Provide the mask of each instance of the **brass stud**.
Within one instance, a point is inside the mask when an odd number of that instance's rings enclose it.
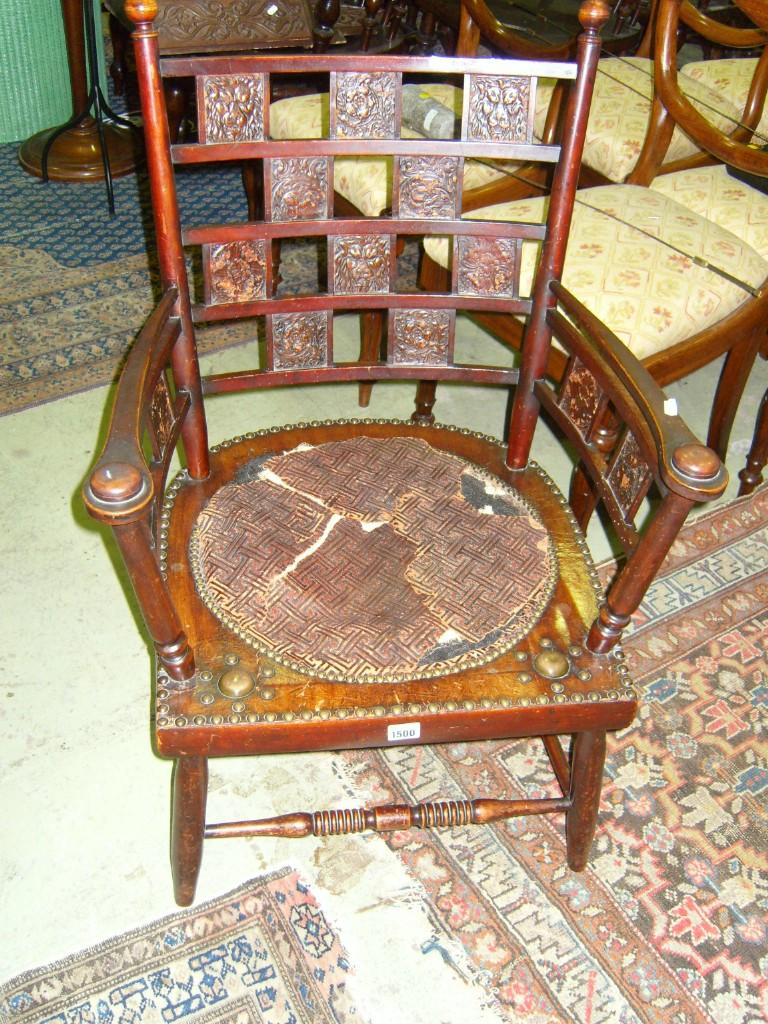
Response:
[[[265,720],[270,723],[274,723],[277,719],[277,715],[271,711],[264,716]],[[322,712],[321,715],[322,718]]]
[[[500,698],[500,703],[501,707],[506,709],[511,707],[512,703],[511,699],[507,697]]]
[[[540,647],[544,649],[549,649],[553,647],[553,641],[548,638],[544,638],[540,640]]]
[[[169,711],[169,707],[166,703],[162,703],[157,705],[157,712],[160,714],[167,714]]]
[[[517,675],[517,680],[521,683],[525,684],[531,682],[532,678],[532,674],[528,672],[522,672]]]
[[[417,703],[410,704],[408,709],[411,714],[419,714],[422,709],[421,705]]]
[[[587,682],[587,681],[591,680],[592,676],[591,672],[587,670],[582,670],[578,672],[578,679],[583,682]]]
[[[275,669],[271,666],[261,666],[259,675],[264,678],[272,678],[275,674]]]
[[[336,710],[336,717],[339,719],[346,719],[348,715],[348,711],[344,708],[340,708]]]
[[[444,704],[447,711],[453,711],[457,710],[457,706],[456,702],[452,701],[448,701]]]
[[[215,699],[215,695],[210,692],[206,692],[201,694],[199,698],[200,703],[204,705],[210,705],[214,703]]]
[[[213,678],[213,671],[205,669],[199,672],[199,676],[200,680],[204,682],[210,682]]]
[[[276,695],[276,691],[274,687],[261,687],[259,691],[259,696],[264,700],[268,701],[274,699]]]
[[[229,669],[223,673],[219,679],[218,685],[219,689],[223,695],[231,699],[238,699],[246,696],[254,689],[255,683],[254,679],[251,673],[241,668],[235,667]]]
[[[565,688],[563,684],[557,682],[553,682],[550,688],[553,693],[560,693],[564,692]]]
[[[301,719],[304,721],[310,721],[313,716],[311,711],[307,710],[303,710],[300,714]]]
[[[237,714],[233,714],[229,716],[228,721],[232,724],[239,724],[241,716]]]
[[[168,720],[165,716],[157,717],[157,727],[163,727],[168,724]]]
[[[223,716],[218,714],[211,716],[211,723],[215,725],[220,725],[223,721]]]
[[[205,725],[206,720],[205,716],[201,715],[196,715],[193,719],[194,725],[201,726]]]
[[[598,702],[600,699],[600,693],[597,691],[590,691],[587,695],[588,700],[592,702]]]
[[[547,650],[539,654],[533,659],[533,668],[542,676],[549,679],[557,679],[567,676],[570,666],[567,656],[556,650]]]
[[[523,650],[517,650],[514,654],[515,660],[520,661],[526,661],[528,657],[528,653]]]
[[[528,707],[531,703],[529,698],[525,697],[524,697],[519,700],[519,705],[523,707]]]
[[[463,705],[464,709],[470,711],[474,710],[475,706],[475,702],[468,700],[464,700]]]
[[[246,717],[247,722],[250,724],[254,724],[258,722],[261,717],[256,713],[250,712]]]
[[[160,700],[166,700],[169,695],[168,691],[164,688],[157,691],[157,698]]]
[[[571,701],[575,703],[579,703],[583,702],[584,698],[583,694],[579,692],[573,692],[571,695]]]
[[[428,710],[433,713],[439,712],[440,708],[440,704],[436,702],[430,702],[428,705]]]
[[[568,647],[568,652],[572,657],[578,657],[582,655],[583,651],[581,647],[577,644],[573,644]]]
[[[185,716],[180,716],[175,719],[175,725],[180,728],[186,726],[187,720]]]
[[[233,666],[239,663],[240,660],[238,655],[233,653],[228,653],[224,655],[224,661],[226,665]]]
[[[286,712],[283,716],[285,722],[290,722],[294,721],[295,717],[294,713],[290,712]]]
[[[539,704],[544,705],[549,703],[549,699],[546,694],[540,694],[537,699]]]
[[[319,711],[319,716],[321,720],[328,720],[331,716],[331,712],[327,709],[323,709]],[[271,713],[270,713],[266,717],[269,722]],[[274,715],[272,715],[272,719],[274,719]]]
[[[493,701],[488,698],[484,698],[481,702],[481,706],[485,709],[489,709],[493,707]]]
[[[397,704],[391,707],[391,713],[396,715],[400,715],[404,713],[404,709],[403,705]]]
[[[240,701],[235,701],[232,705],[232,711],[236,713],[240,713],[245,710],[245,706],[244,702]]]
[[[356,717],[361,718],[366,717],[367,709],[360,707],[355,707],[354,712]]]

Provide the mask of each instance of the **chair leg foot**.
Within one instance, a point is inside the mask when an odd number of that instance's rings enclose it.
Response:
[[[435,418],[432,411],[435,403],[437,382],[430,380],[423,380],[418,382],[415,403],[415,409],[411,416],[411,420],[416,424],[423,426],[429,426],[435,423]]]
[[[570,788],[571,806],[566,815],[567,864],[573,871],[582,871],[586,866],[597,822],[606,748],[605,732],[583,732],[575,735],[571,767],[571,783]]]
[[[172,812],[171,857],[175,899],[179,906],[189,906],[193,901],[201,862],[204,836],[208,776],[207,759],[198,755],[178,758],[174,769],[172,787]]]

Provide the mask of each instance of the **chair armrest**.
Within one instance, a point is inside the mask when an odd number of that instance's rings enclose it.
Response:
[[[604,508],[626,553],[637,552],[646,542],[647,529],[638,526],[638,511],[654,483],[665,505],[673,508],[680,523],[694,503],[716,499],[727,486],[728,475],[716,453],[699,442],[676,413],[666,413],[664,394],[642,365],[610,330],[561,285],[551,286],[560,307],[548,310],[547,323],[570,357],[563,377],[557,388],[542,378],[536,383],[536,396],[547,413],[575,450],[578,458],[571,482],[569,502],[583,529],[599,503]]]
[[[95,519],[112,524],[133,522],[146,515],[162,485],[189,401],[187,394],[181,391],[173,400],[170,394],[165,375],[171,352],[180,332],[180,321],[174,313],[177,297],[176,288],[171,288],[165,293],[131,348],[120,377],[105,445],[84,487],[84,498],[87,509]],[[148,433],[153,457],[148,460],[144,450],[144,438]]]

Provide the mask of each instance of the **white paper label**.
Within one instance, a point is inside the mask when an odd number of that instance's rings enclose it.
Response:
[[[399,742],[417,739],[420,737],[420,730],[421,726],[420,722],[413,722],[409,723],[396,725],[389,725],[387,731],[387,736],[388,742]]]
[[[664,413],[669,416],[677,416],[678,412],[678,407],[676,399],[672,398],[667,398],[664,402]]]

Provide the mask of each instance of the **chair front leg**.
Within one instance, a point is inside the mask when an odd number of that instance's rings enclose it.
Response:
[[[575,734],[573,742],[570,790],[571,807],[566,814],[566,837],[568,866],[575,871],[582,871],[586,865],[597,822],[606,750],[606,735],[604,731],[589,731]]]
[[[207,759],[200,756],[186,756],[177,759],[174,769],[172,787],[172,817],[171,856],[175,898],[178,905],[189,906],[193,901],[201,862],[204,836],[208,775]]]

